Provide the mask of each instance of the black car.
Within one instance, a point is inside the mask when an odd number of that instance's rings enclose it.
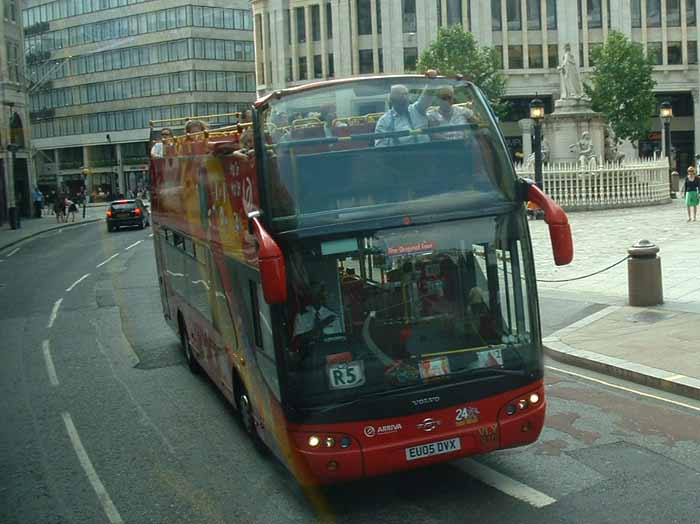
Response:
[[[125,199],[111,202],[106,214],[107,227],[108,233],[123,227],[136,227],[142,229],[150,224],[150,219],[148,207],[139,199]]]

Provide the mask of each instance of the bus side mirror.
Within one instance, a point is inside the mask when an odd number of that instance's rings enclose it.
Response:
[[[261,214],[258,211],[249,213],[248,217],[250,233],[256,236],[258,243],[258,262],[263,293],[265,300],[268,304],[280,304],[287,301],[287,288],[286,267],[283,253],[278,245],[261,224],[259,216]]]
[[[568,218],[563,209],[531,181],[521,180],[521,183],[527,184],[527,188],[526,199],[540,207],[544,211],[545,217],[545,221],[549,227],[550,236],[555,264],[559,266],[569,264],[573,259],[573,243],[570,226],[568,222]]]

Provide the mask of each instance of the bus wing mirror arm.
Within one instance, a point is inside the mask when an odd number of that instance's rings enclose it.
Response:
[[[543,210],[545,217],[545,222],[549,225],[549,230],[555,264],[559,266],[569,264],[573,259],[573,243],[571,231],[567,216],[563,209],[550,197],[541,190],[532,180],[526,179],[520,179],[521,189],[520,193],[525,201],[533,202]]]
[[[259,210],[248,213],[248,220],[249,232],[256,237],[258,244],[258,263],[264,298],[268,304],[281,304],[287,302],[287,289],[286,266],[283,254],[278,244],[262,225]]]

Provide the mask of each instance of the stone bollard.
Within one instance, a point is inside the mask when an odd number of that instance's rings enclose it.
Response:
[[[659,248],[648,240],[640,240],[628,250],[628,284],[629,306],[651,306],[663,303],[661,263],[660,259],[657,255]]]

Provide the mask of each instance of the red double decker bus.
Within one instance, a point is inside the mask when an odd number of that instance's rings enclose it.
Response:
[[[388,76],[323,82],[272,93],[254,103],[252,123],[206,127],[201,123],[167,122],[177,138],[163,138],[162,157],[152,160],[155,248],[165,316],[180,337],[191,370],[204,370],[236,408],[251,439],[268,447],[304,484],[331,483],[388,473],[534,442],[542,429],[545,412],[542,349],[534,266],[524,202],[534,201],[546,212],[556,264],[567,264],[574,254],[566,214],[530,182],[517,179],[493,112],[478,88],[465,80],[417,76]],[[154,140],[162,130],[154,127]]]

